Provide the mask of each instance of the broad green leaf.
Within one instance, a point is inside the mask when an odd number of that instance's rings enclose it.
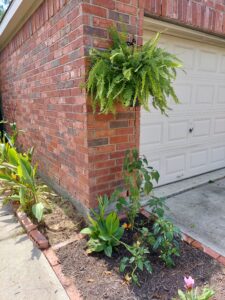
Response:
[[[8,151],[8,161],[9,163],[15,165],[13,166],[17,166],[18,164],[18,154],[16,150],[14,149],[16,148],[10,148]]]
[[[105,256],[111,257],[112,255],[112,246],[110,245],[108,246],[105,248],[104,249],[104,253],[107,255]]]
[[[44,205],[40,202],[41,203],[34,204],[32,207],[32,212],[35,217],[38,221],[39,223],[42,220],[44,211]]]
[[[143,259],[139,259],[137,265],[140,270],[143,271],[143,268],[144,264],[142,260]]]
[[[6,181],[13,181],[13,180],[11,176],[6,174],[0,173],[0,182],[1,180]]]
[[[85,228],[80,231],[81,234],[90,235],[92,234],[92,230],[88,227]]]
[[[180,300],[187,300],[187,299],[184,293],[179,289],[178,291],[178,295],[180,298]]]
[[[20,201],[21,205],[25,205],[26,204],[25,193],[25,188],[21,187],[20,186],[19,193]],[[32,209],[33,211],[33,208]]]
[[[109,214],[106,219],[106,227],[109,234],[112,234],[116,232],[119,227],[119,220],[118,215],[114,212],[113,212]]]
[[[129,258],[127,257],[123,257],[120,263],[120,268],[119,269],[122,274],[125,270],[127,265],[127,264],[129,260]]]
[[[145,261],[144,264],[144,265],[146,269],[149,273],[152,273],[152,267],[149,261]]]
[[[17,168],[18,175],[28,184],[32,187],[34,186],[34,184],[32,176],[32,167],[29,161],[28,161],[22,157],[19,157],[19,161],[18,159],[19,164]]]

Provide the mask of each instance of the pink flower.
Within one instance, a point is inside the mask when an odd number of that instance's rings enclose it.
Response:
[[[191,276],[187,277],[184,277],[185,286],[184,286],[187,290],[191,290],[194,286],[195,281],[194,280]]]

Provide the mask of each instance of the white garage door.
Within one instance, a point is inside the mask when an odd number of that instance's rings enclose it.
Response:
[[[170,102],[170,106],[172,110],[168,113],[169,117],[163,116],[159,112],[152,109],[150,113],[143,111],[141,113],[141,153],[146,155],[151,165],[158,169],[161,175],[160,184],[165,184],[224,167],[225,167],[225,48],[219,47],[171,36],[163,35],[161,39],[160,45],[176,55],[183,61],[186,74],[180,70],[175,84],[175,89],[180,100],[181,104],[176,105]]]

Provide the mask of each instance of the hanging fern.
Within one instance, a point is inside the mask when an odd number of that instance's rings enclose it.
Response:
[[[93,110],[99,109],[101,113],[115,112],[116,104],[119,103],[127,107],[131,106],[142,105],[148,111],[150,110],[149,105],[149,100],[152,96],[152,105],[164,114],[168,108],[167,101],[170,96],[177,104],[179,102],[172,85],[176,77],[176,69],[182,66],[180,61],[176,56],[169,53],[161,48],[157,47],[160,34],[159,33],[151,40],[141,47],[137,46],[128,46],[126,40],[127,37],[125,33],[119,33],[115,28],[111,28],[109,32],[113,42],[112,48],[102,51],[93,48],[90,52],[92,64],[88,77],[87,84],[87,91],[92,97]]]

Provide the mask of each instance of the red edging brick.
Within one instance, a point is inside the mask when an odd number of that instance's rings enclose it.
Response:
[[[82,298],[72,279],[68,277],[63,274],[59,259],[58,258],[53,249],[49,246],[49,242],[41,232],[37,229],[37,225],[33,224],[33,222],[27,217],[26,213],[17,210],[16,215],[23,228],[25,229],[29,237],[38,248],[42,250],[49,263],[66,292],[70,300],[82,300]],[[58,249],[68,244],[81,239],[85,236],[81,234],[78,234],[74,237],[64,242],[57,244],[54,248]]]
[[[18,216],[19,221],[24,229],[26,230],[28,234],[33,230],[37,228],[37,225],[33,224],[33,222],[29,219],[31,218],[27,217],[26,213],[22,212],[17,210],[16,213],[17,218]]]
[[[53,250],[57,250],[60,249],[60,248],[72,243],[81,239],[85,238],[85,235],[81,234],[76,234],[75,236],[69,239],[67,239],[67,240],[57,244],[53,246],[52,247]]]
[[[216,260],[224,265],[225,265],[225,257],[224,257],[215,251],[208,247],[196,240],[195,240],[191,237],[186,234],[183,233],[183,240],[195,248],[199,249]]]
[[[202,251],[217,261],[225,266],[225,257],[221,255],[215,251],[208,247],[184,233],[182,233],[182,235],[183,241],[184,241],[189,244],[195,248],[200,250]],[[143,207],[140,211],[145,217],[149,218],[151,214],[144,208]]]
[[[82,300],[82,298],[79,292],[72,279],[68,277],[63,274],[61,265],[59,260],[56,254],[53,249],[51,247],[47,249],[43,251],[43,252],[46,257],[48,261],[55,273],[61,283],[67,294],[70,299],[71,300]],[[79,234],[76,236],[76,240],[79,240],[83,238],[84,236]],[[63,243],[59,243],[57,247],[59,247],[57,249],[61,248],[59,246],[60,244],[62,248],[64,246]],[[66,245],[69,243],[68,242],[64,244]],[[69,241],[71,242],[71,238]]]
[[[37,225],[36,225],[27,217],[26,213],[22,212],[21,212],[17,210],[16,212],[16,216],[17,216],[19,221],[22,226],[26,231],[29,237],[33,242],[39,249],[46,249],[49,247],[49,243],[48,241],[42,233],[37,229]]]

